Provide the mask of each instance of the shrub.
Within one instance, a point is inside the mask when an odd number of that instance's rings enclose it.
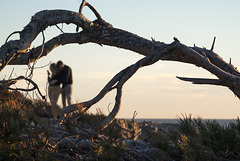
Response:
[[[191,118],[191,115],[187,117],[180,118],[179,124],[180,132],[183,134],[180,142],[184,143],[184,147],[182,143],[180,146],[185,158],[190,158],[196,160],[206,160],[204,159],[210,160],[229,159],[227,160],[235,159],[239,159],[240,146],[240,137],[239,128],[240,126],[238,118],[237,121],[233,121],[227,125],[221,125],[215,120],[202,121],[202,119],[198,118]],[[186,138],[184,142],[184,138]]]
[[[46,136],[40,125],[38,129],[36,126],[30,126],[32,123],[36,125],[39,124],[40,113],[39,110],[42,110],[43,105],[46,107],[50,105],[44,103],[40,103],[40,100],[31,100],[22,95],[20,92],[11,92],[7,90],[0,91],[0,160],[35,160],[39,158],[47,158],[48,154],[42,140],[38,138],[41,134],[41,138],[44,139]]]

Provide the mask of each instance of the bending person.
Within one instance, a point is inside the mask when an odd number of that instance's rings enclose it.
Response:
[[[58,70],[56,63],[52,63],[50,66],[51,75],[48,70],[48,80],[49,84],[48,89],[48,93],[51,105],[51,110],[54,118],[57,119],[61,117],[62,113],[60,109],[60,108],[57,103],[59,96],[62,91],[62,89],[60,87],[60,83],[59,83],[56,81],[52,81],[52,78],[59,72],[59,68]]]
[[[63,88],[62,95],[62,101],[63,107],[66,107],[66,99],[69,107],[70,104],[71,106],[72,100],[72,85],[73,81],[72,76],[72,71],[70,67],[64,64],[63,63],[62,61],[58,61],[57,64],[57,68],[59,69],[59,73],[58,73],[51,79],[57,81],[57,83],[62,84],[62,90]]]

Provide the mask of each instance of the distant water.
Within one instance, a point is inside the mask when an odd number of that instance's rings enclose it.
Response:
[[[170,123],[175,124],[179,122],[179,119],[134,119],[134,121],[139,122],[145,122],[143,121],[148,122],[150,121],[161,124],[164,123]],[[235,119],[203,119],[201,120],[206,121],[211,120],[209,121],[217,120],[215,121],[219,122],[220,125],[226,125],[230,123],[230,122],[234,122],[237,120]],[[133,120],[131,119],[126,119],[129,120]]]

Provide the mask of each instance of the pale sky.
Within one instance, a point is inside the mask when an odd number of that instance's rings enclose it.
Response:
[[[92,4],[106,21],[112,24],[115,28],[119,28],[133,33],[148,39],[155,38],[155,40],[170,43],[173,41],[173,37],[177,37],[183,44],[190,46],[196,45],[202,47],[210,48],[215,35],[216,37],[215,50],[222,58],[228,62],[231,57],[233,66],[240,67],[240,50],[239,52],[240,23],[239,19],[240,15],[240,0],[204,0],[200,1],[186,0],[147,0],[89,0],[88,2]],[[176,76],[190,77],[215,78],[212,74],[202,69],[195,66],[178,62],[160,61],[155,64],[141,69],[126,83],[123,89],[123,96],[121,109],[117,117],[120,118],[131,118],[135,110],[138,113],[137,118],[175,118],[184,114],[190,114],[204,118],[227,119],[235,119],[239,117],[240,107],[240,101],[231,91],[224,87],[205,85],[196,85],[178,80]],[[72,68],[73,72],[73,102],[87,101],[95,97],[110,79],[121,70],[142,58],[140,54],[125,50],[107,46],[102,47],[94,44],[60,46],[47,56],[39,60],[36,65],[38,67],[61,60]],[[8,0],[0,2],[0,17],[1,23],[0,42],[1,46],[12,32],[21,30],[29,23],[30,19],[36,12],[47,9],[63,9],[77,11],[82,0],[43,0],[39,1],[23,0]],[[90,112],[95,112],[96,108],[100,108],[107,115],[114,104],[115,91],[112,91],[102,100],[91,108]],[[45,94],[48,67],[39,69],[35,69],[33,80],[38,83],[43,94]],[[1,79],[10,77],[9,76],[14,67],[13,78],[26,73],[27,66],[7,66],[0,74]],[[56,27],[51,27],[46,29],[45,36],[47,40],[61,33]],[[95,18],[88,8],[84,8],[83,12],[85,16],[91,20]],[[75,26],[62,25],[65,32],[75,32]],[[41,33],[35,42],[31,46],[37,46],[41,44],[42,38]],[[14,35],[9,39],[17,39],[19,35]],[[26,86],[24,82],[20,82],[17,86]]]

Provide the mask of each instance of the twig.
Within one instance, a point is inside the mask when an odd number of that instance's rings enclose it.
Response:
[[[173,41],[180,42],[176,37],[172,38],[175,40]]]
[[[97,18],[98,19],[102,19],[100,15],[94,7],[86,1],[84,0],[83,0],[81,4],[79,9],[79,13],[82,14],[82,11],[84,6],[88,6],[93,12]]]
[[[227,86],[225,85],[227,84],[222,81],[218,79],[214,79],[200,78],[193,78],[179,77],[177,75],[177,78],[184,81],[188,81],[193,83],[194,84],[205,84],[216,85]]]
[[[133,114],[132,122],[134,122],[135,117],[137,116],[137,112],[135,110]]]
[[[25,76],[20,76],[14,79],[12,79],[5,81],[0,81],[0,87],[6,89],[15,90],[26,91],[26,92],[35,90],[36,88],[38,92],[42,98],[43,99],[45,100],[45,96],[43,96],[39,89],[38,85],[32,80],[24,77]],[[16,83],[18,83],[16,82],[20,80],[25,80],[29,82],[29,83],[33,85],[33,88],[30,89],[26,88],[28,89],[20,88],[12,88],[8,87],[12,85]]]
[[[40,69],[50,65],[52,62],[51,60],[48,64],[38,67],[35,67],[35,69]]]
[[[110,109],[109,108],[111,104],[110,102],[108,105],[108,111],[110,114]]]
[[[120,129],[125,131],[131,133],[131,131],[125,128],[123,128],[116,120],[116,124],[119,129],[120,127]]]
[[[214,37],[211,49],[211,51],[213,51],[215,43],[216,37]]]
[[[59,25],[54,25],[63,33],[65,32],[59,27],[57,26]]]
[[[98,22],[96,23],[102,26],[112,27],[112,25],[104,21],[101,16],[93,6],[87,2],[88,1],[83,0],[79,8],[79,14],[82,14],[83,7],[85,6],[89,7],[90,11],[91,9],[92,11],[95,15],[97,19],[98,20],[93,21],[96,22]],[[76,27],[76,32],[78,32],[79,28],[79,26]],[[101,45],[100,43],[99,45]]]
[[[33,64],[31,68],[31,71],[28,77],[32,77],[33,75],[34,65],[35,67],[36,62],[42,55],[44,49],[45,39],[44,32],[42,31],[43,40],[42,43],[42,49],[40,54],[38,56],[36,60],[35,58],[35,62],[34,60]]]
[[[11,72],[11,74],[10,74],[8,79],[12,78],[12,73],[13,75],[14,67]]]
[[[7,37],[7,38],[5,42],[6,44],[8,40],[12,35],[13,35],[17,33],[19,33],[20,35],[21,31],[16,31],[12,33]]]
[[[134,120],[137,115],[137,113],[138,112],[134,111],[132,121],[132,130],[131,135],[132,133],[131,139],[134,139],[135,137],[135,131],[134,127],[135,125],[135,121]]]

